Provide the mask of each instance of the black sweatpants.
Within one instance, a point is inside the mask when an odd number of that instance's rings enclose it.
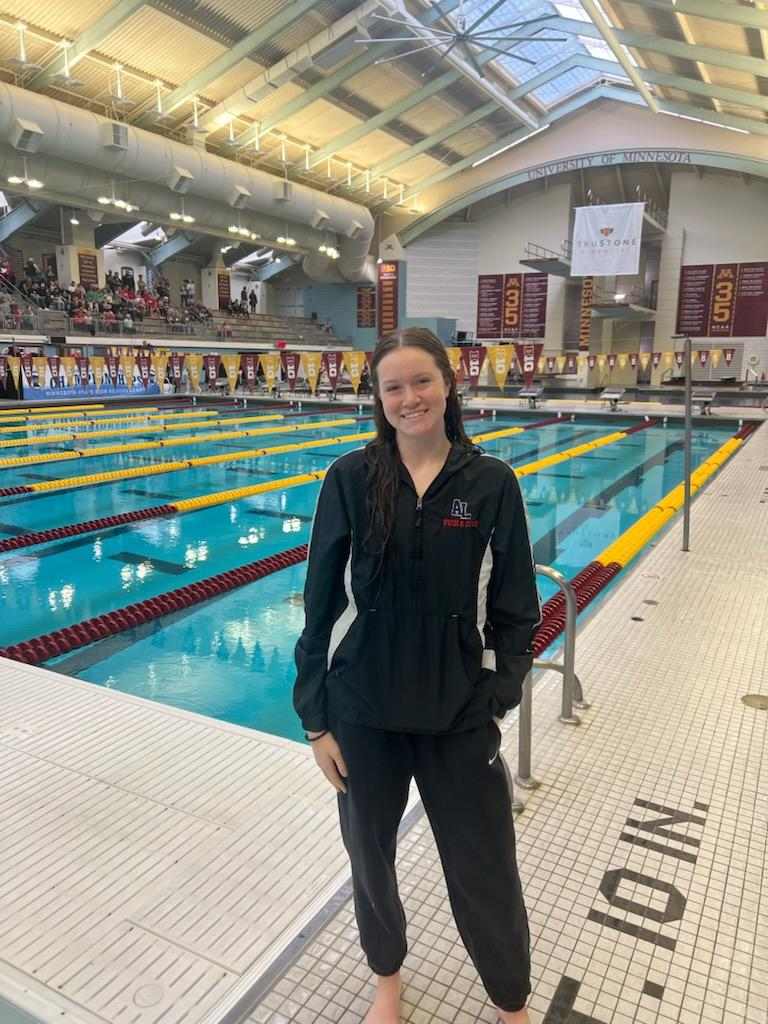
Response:
[[[347,792],[338,797],[342,835],[351,862],[356,916],[363,949],[373,973],[385,976],[398,972],[406,954],[406,920],[398,892],[395,864],[397,832],[407,801],[411,777],[415,779],[435,837],[458,930],[491,1000],[502,1010],[521,1010],[530,992],[529,930],[515,855],[515,837],[507,768],[498,754],[501,735],[495,723],[465,732],[437,735],[390,733],[340,721],[332,725],[348,769]]]

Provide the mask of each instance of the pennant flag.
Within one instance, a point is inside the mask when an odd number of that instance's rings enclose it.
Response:
[[[237,386],[240,363],[240,355],[229,353],[221,356],[221,361],[224,367],[228,385],[228,393],[233,394]]]
[[[634,352],[629,353],[629,361],[631,368],[635,369],[638,364],[638,353]]]
[[[611,371],[615,368],[617,360],[617,354],[613,353],[609,353],[606,358],[607,358],[608,367]]]
[[[469,379],[470,387],[476,387],[485,360],[486,350],[483,346],[475,346],[468,348],[464,348],[461,352],[461,358],[462,368],[465,374]]]
[[[105,357],[108,377],[113,387],[117,385],[118,371],[119,364],[117,355],[110,354]]]
[[[33,368],[32,355],[25,354],[20,357],[23,377],[23,384],[25,388],[31,388],[33,383]]]
[[[147,352],[141,351],[136,358],[136,360],[139,370],[141,381],[145,389],[148,388],[150,381],[150,370],[151,366],[150,357]]]
[[[172,380],[178,385],[179,385],[182,379],[184,362],[184,354],[180,353],[170,353],[170,372]]]
[[[65,378],[65,387],[73,387],[74,377],[75,360],[73,356],[60,356],[60,366]]]
[[[715,349],[710,351],[710,359],[712,367],[715,368],[719,365],[721,358],[722,354],[720,349]]]
[[[244,383],[250,387],[255,385],[257,377],[258,356],[254,353],[242,354],[241,365]]]
[[[503,390],[506,382],[511,360],[514,355],[514,351],[512,346],[506,345],[489,346],[488,353],[492,370],[493,371],[497,387]]]
[[[597,357],[594,353],[587,356],[587,363],[590,370],[594,369],[597,362]]]
[[[189,381],[192,391],[197,392],[200,390],[201,373],[203,365],[203,355],[196,353],[187,353],[185,356]]]
[[[556,364],[558,373],[562,373],[565,367],[566,359],[565,355],[561,355],[556,357]]]
[[[283,351],[282,356],[286,379],[290,391],[294,392],[301,363],[301,358],[300,353],[291,351],[291,352]]]
[[[342,360],[341,359],[342,352],[334,351],[322,353],[322,359],[321,366],[327,377],[333,393],[335,393],[338,386]]]
[[[360,383],[362,377],[362,373],[366,363],[365,354],[361,351],[355,350],[342,353],[343,365],[348,374],[355,394],[357,394]]]
[[[567,373],[572,374],[577,372],[577,359],[576,354],[572,353],[567,353],[565,358],[566,364],[566,369]]]
[[[281,363],[281,356],[279,351],[260,354],[260,361],[264,374],[267,388],[270,393],[274,390],[279,380],[279,374]]]
[[[735,348],[727,348],[723,350],[723,356],[726,364],[729,368],[732,362],[735,352]]]
[[[628,361],[628,356],[624,353],[620,353],[618,356],[618,364],[621,369],[626,368]]]
[[[555,369],[556,361],[555,356],[546,356],[546,367],[548,373],[553,373]]]
[[[310,392],[314,395],[316,390],[321,368],[321,353],[317,352],[303,352],[301,355],[301,363],[304,375],[310,388]]]
[[[166,375],[168,364],[168,355],[161,351],[157,351],[151,355],[151,365],[155,374],[155,381],[162,390]]]
[[[33,361],[34,369],[34,374],[37,379],[37,383],[40,388],[45,388],[49,385],[46,379],[48,367],[47,358],[44,356],[36,356]]]
[[[698,351],[698,357],[701,368],[706,367],[709,359],[709,350],[702,349]]]
[[[597,363],[600,370],[604,369],[606,365],[607,361],[605,354],[599,354],[597,357]]]
[[[218,370],[220,362],[220,358],[218,354],[207,354],[202,357],[206,382],[209,384],[214,384],[218,377]]]
[[[658,351],[654,351],[652,354],[652,363],[654,369],[658,368],[662,357],[662,352]]]
[[[543,343],[531,343],[527,344],[519,343],[515,343],[515,349],[518,361],[522,369],[525,387],[530,387],[532,383],[536,367],[540,360],[543,347]],[[539,373],[543,367],[539,365]]]
[[[89,358],[86,356],[75,356],[76,370],[76,374],[79,376],[80,386],[83,387],[87,386],[89,382]]]
[[[5,388],[6,384],[6,380],[8,372],[8,364],[5,356],[0,356],[0,388]]]
[[[639,360],[641,367],[643,371],[647,370],[651,360],[651,353],[647,352],[643,352],[639,354]]]
[[[446,347],[446,352],[452,369],[455,375],[457,374],[461,365],[461,348],[453,346],[455,347]]]
[[[93,356],[91,359],[91,367],[93,374],[96,387],[101,388],[104,380],[105,372],[105,356]]]
[[[14,356],[7,356],[7,360],[17,392],[20,388],[21,384],[21,361],[20,357]]]
[[[684,351],[678,351],[674,353],[674,359],[676,363],[679,368],[683,366],[684,356]]]

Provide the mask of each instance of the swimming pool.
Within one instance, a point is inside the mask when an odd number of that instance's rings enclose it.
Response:
[[[0,644],[13,644],[307,542],[319,484],[313,483],[261,494],[182,515],[178,514],[42,544],[0,556]],[[297,565],[209,601],[90,645],[46,664],[82,679],[286,737],[301,737],[289,700],[293,677],[293,646],[303,624],[302,591],[306,564]],[[683,478],[682,428],[653,426],[620,440],[522,478],[536,560],[573,576]],[[98,485],[0,498],[0,536],[87,520],[194,496],[323,469],[360,441],[256,458],[252,457]],[[347,435],[371,428],[371,421],[334,408],[303,417],[242,427],[269,430],[291,424],[296,432],[196,443],[190,447],[128,452],[1,470],[2,487],[137,467],[212,454],[235,456],[255,448]],[[487,451],[518,466],[620,430],[637,420],[585,418],[554,423],[482,445]],[[734,425],[725,424],[694,430],[693,468],[733,434]],[[549,416],[502,415],[467,420],[470,435],[532,424]],[[73,448],[70,441],[3,450],[4,457]],[[115,444],[157,439],[153,433],[109,438]],[[349,425],[315,428],[315,423],[352,417]],[[542,598],[552,595],[551,585],[541,580]],[[208,423],[188,432],[202,434],[214,429]],[[76,444],[86,449],[99,439]]]

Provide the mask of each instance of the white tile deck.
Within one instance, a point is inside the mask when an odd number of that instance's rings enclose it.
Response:
[[[521,870],[529,902],[534,948],[533,1020],[539,1024],[765,1023],[768,1019],[768,947],[766,745],[768,713],[745,708],[739,697],[768,687],[768,429],[764,426],[695,501],[690,554],[681,554],[679,523],[649,551],[580,631],[576,662],[592,705],[578,729],[557,724],[559,678],[549,672],[535,684],[534,768],[543,786],[529,795],[518,825]],[[337,900],[326,924],[276,972],[275,956],[300,934],[347,877],[331,793],[303,747],[10,662],[0,662],[0,769],[3,813],[0,845],[0,995],[45,1021],[220,1024],[253,992],[251,1022],[361,1021],[370,989],[348,900]],[[410,923],[404,1015],[411,1024],[490,1022],[495,1019],[455,934],[429,829],[417,812],[400,845],[400,875]],[[646,830],[644,822],[671,816],[650,803],[690,816]],[[517,725],[510,723],[504,741],[511,762]]]

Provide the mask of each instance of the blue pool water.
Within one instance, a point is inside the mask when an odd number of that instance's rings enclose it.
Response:
[[[275,491],[203,510],[66,539],[0,555],[0,646],[40,635],[307,542],[319,483]],[[289,700],[293,677],[293,647],[304,622],[301,596],[306,566],[302,563],[202,605],[66,655],[48,666],[92,682],[282,736],[301,737]],[[545,469],[522,480],[536,560],[573,576],[683,478],[682,430],[677,425],[651,427],[609,446]],[[76,522],[326,468],[333,459],[360,444],[356,442],[261,458],[251,458],[67,491],[0,498],[0,536]],[[370,429],[370,420],[357,419],[352,425],[312,429],[313,422],[349,415],[333,410],[299,420],[289,419],[275,425],[301,424],[300,431],[62,462],[0,470],[1,487],[201,456],[337,436]],[[598,420],[580,417],[484,444],[485,450],[518,466],[607,434],[633,422],[627,419]],[[733,434],[735,427],[727,424],[694,431],[693,468]],[[468,420],[469,434],[533,422],[522,415]],[[4,450],[4,457],[44,450],[36,447]],[[134,434],[93,443],[119,443],[142,439]],[[48,443],[50,452],[73,446],[69,442]],[[551,585],[541,580],[542,600],[552,595]]]

